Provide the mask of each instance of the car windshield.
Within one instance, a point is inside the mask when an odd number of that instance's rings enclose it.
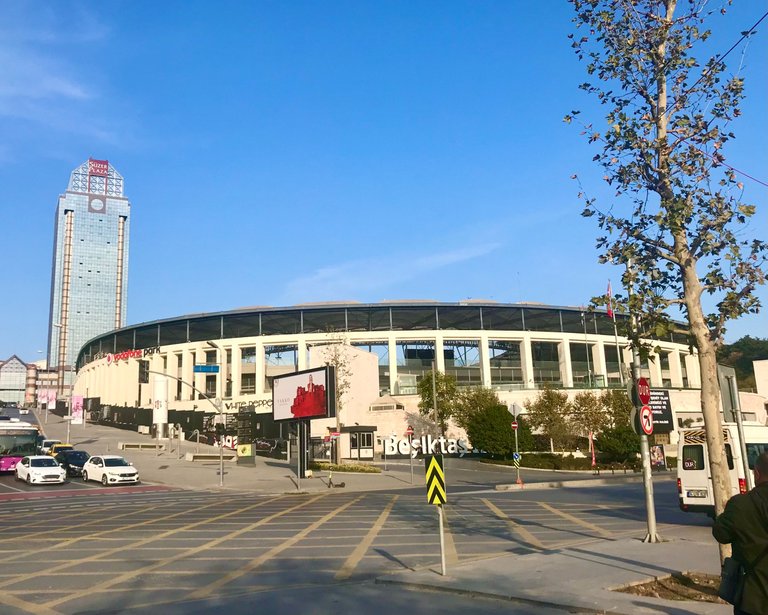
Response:
[[[65,451],[63,456],[66,461],[71,462],[83,462],[87,460],[90,456],[87,452],[83,451],[74,451]]]
[[[125,459],[121,458],[108,458],[104,460],[105,466],[109,467],[113,467],[128,466],[130,465]]]
[[[57,467],[58,465],[56,461],[52,458],[44,458],[40,459],[31,459],[31,467]]]

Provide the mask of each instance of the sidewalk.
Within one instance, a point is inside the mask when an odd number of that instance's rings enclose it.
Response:
[[[594,541],[580,546],[549,552],[505,556],[456,565],[448,568],[446,576],[441,576],[439,565],[428,570],[400,573],[378,578],[376,582],[505,599],[525,604],[561,608],[569,611],[631,615],[732,615],[733,607],[729,605],[687,601],[675,601],[643,597],[610,590],[619,587],[638,584],[675,573],[693,571],[719,575],[719,556],[715,540],[707,543],[678,538],[665,543],[647,544],[638,539],[629,539]]]

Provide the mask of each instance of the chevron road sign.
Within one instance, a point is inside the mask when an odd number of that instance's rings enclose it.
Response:
[[[431,504],[441,505],[446,503],[447,499],[443,466],[443,455],[427,455],[425,458],[426,482],[427,488],[427,501]]]

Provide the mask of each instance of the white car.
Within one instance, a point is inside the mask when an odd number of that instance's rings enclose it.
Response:
[[[60,484],[66,482],[66,472],[53,457],[46,455],[36,455],[22,458],[17,464],[15,468],[15,476],[16,480],[24,480],[29,484],[59,483]]]
[[[55,439],[43,439],[39,446],[39,450],[41,455],[45,455],[49,454],[51,447],[55,444],[62,444],[61,440]]]
[[[111,455],[91,456],[83,465],[82,476],[84,481],[92,480],[99,481],[105,486],[112,484],[133,483],[139,483],[139,474],[137,469],[129,462],[121,456]]]

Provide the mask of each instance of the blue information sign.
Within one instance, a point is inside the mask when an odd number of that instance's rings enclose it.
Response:
[[[219,366],[210,364],[202,364],[194,366],[194,373],[219,373]]]

